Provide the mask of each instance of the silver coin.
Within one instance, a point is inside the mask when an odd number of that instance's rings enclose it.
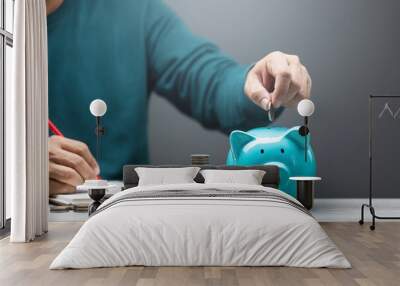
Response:
[[[272,105],[272,104],[271,100],[268,105],[268,118],[270,122],[273,122],[275,119],[275,110]]]

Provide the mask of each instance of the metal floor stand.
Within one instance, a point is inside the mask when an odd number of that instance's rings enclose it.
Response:
[[[376,215],[375,210],[375,209],[371,203],[369,204],[363,204],[361,208],[361,219],[359,220],[359,224],[362,225],[364,224],[364,207],[365,207],[369,208],[372,218],[372,225],[370,225],[370,230],[375,230],[375,221],[376,219],[389,220],[395,220],[400,219],[400,217],[385,217]]]
[[[364,211],[365,207],[369,208],[372,219],[372,225],[370,225],[370,230],[375,230],[375,224],[376,219],[387,220],[395,220],[400,219],[400,217],[388,217],[380,216],[376,215],[375,209],[373,205],[373,173],[372,168],[373,164],[372,149],[372,130],[373,132],[372,125],[372,100],[375,98],[400,98],[400,96],[394,96],[396,95],[388,96],[376,96],[370,95],[369,100],[369,204],[362,204],[361,209],[361,219],[359,220],[359,224],[362,225],[364,224]]]

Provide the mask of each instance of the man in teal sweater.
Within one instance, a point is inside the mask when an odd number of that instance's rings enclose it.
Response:
[[[221,53],[216,46],[190,32],[176,15],[160,0],[47,0],[48,18],[49,90],[49,113],[52,120],[63,132],[66,138],[52,136],[49,140],[49,169],[51,194],[73,192],[76,186],[100,173],[106,179],[120,179],[123,165],[129,163],[148,164],[147,124],[149,95],[153,91],[164,97],[184,113],[189,115],[208,128],[218,129],[227,133],[234,129],[247,129],[268,124],[266,111],[271,104],[280,111],[285,107],[292,106],[302,99],[310,96],[311,80],[307,71],[297,56],[274,52],[269,54],[252,66],[243,66]],[[107,133],[103,140],[103,149],[108,151],[102,153],[101,163],[96,161],[89,150],[95,149],[94,120],[87,110],[90,102],[97,98],[103,99],[109,106],[104,122]]]

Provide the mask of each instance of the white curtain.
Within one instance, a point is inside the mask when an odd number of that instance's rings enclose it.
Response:
[[[48,151],[47,143],[48,131],[47,127],[48,111],[47,97],[48,93],[47,72],[47,34],[46,11],[46,1],[42,0],[15,0],[14,49],[13,93],[6,100],[6,187],[11,189],[11,234],[10,241],[15,242],[28,242],[47,232],[48,222]]]

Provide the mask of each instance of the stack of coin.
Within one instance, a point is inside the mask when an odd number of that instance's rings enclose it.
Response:
[[[191,161],[192,165],[208,165],[209,163],[209,159],[210,155],[208,154],[192,154],[191,157]]]

